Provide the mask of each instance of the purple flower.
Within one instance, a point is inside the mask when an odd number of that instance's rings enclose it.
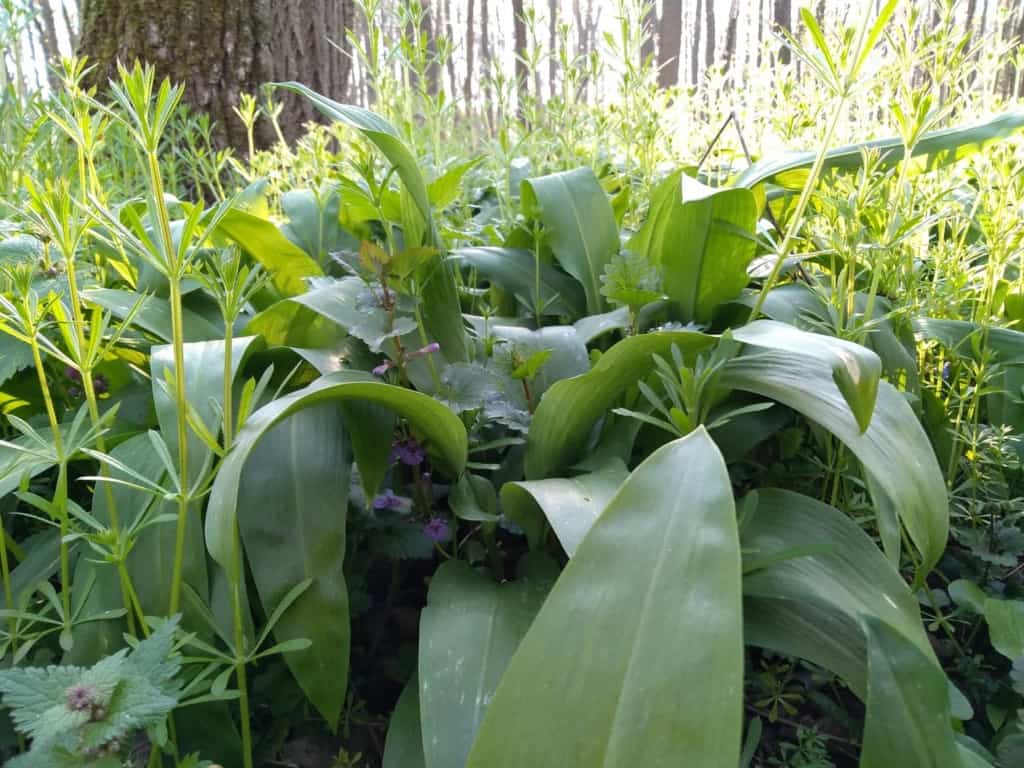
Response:
[[[373,499],[372,505],[373,509],[382,511],[384,510],[395,511],[401,509],[404,505],[403,499],[395,494],[389,487]]]
[[[107,379],[101,375],[96,375],[93,379],[93,387],[96,394],[101,395],[107,392],[109,385]]]
[[[407,439],[395,442],[391,451],[391,462],[400,461],[404,464],[410,466],[418,466],[425,460],[425,451],[415,438],[411,437]]]
[[[381,377],[390,369],[392,365],[391,361],[386,361],[372,369],[372,374],[376,376]]]
[[[77,382],[81,381],[81,375],[80,371],[76,368],[72,366],[67,366],[65,370],[66,375],[68,379],[72,381]]]
[[[434,353],[440,351],[440,346],[438,342],[433,342],[409,354],[407,359],[413,359],[429,355]]]
[[[422,528],[423,535],[428,539],[434,542],[441,543],[449,540],[450,536],[450,527],[448,521],[444,517],[435,516],[430,519]]]
[[[83,393],[81,389],[77,386],[73,386],[68,389],[68,396],[73,399],[77,399],[81,398]]]
[[[949,381],[951,375],[952,369],[952,365],[950,361],[946,361],[943,366],[941,374],[942,381]]]
[[[92,686],[76,685],[66,689],[66,700],[68,708],[73,711],[79,712],[92,709],[97,704],[96,697],[96,691]]]

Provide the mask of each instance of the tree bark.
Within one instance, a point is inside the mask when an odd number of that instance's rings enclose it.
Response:
[[[641,23],[643,38],[640,54],[640,62],[637,63],[642,67],[654,60],[656,49],[656,30],[658,23],[656,7],[654,3],[645,7]]]
[[[679,76],[681,39],[682,35],[682,0],[664,0],[659,26],[658,64],[659,68],[659,84],[665,88],[677,85]]]
[[[489,5],[488,0],[481,0],[481,62],[482,78],[484,85],[484,100],[483,109],[490,126],[494,127],[494,117],[492,107],[492,93],[489,74],[491,63],[491,52],[489,32]]]
[[[157,75],[185,85],[184,101],[194,108],[208,113],[216,122],[214,137],[218,142],[239,148],[245,145],[245,129],[232,111],[242,94],[254,92],[266,82],[296,80],[333,99],[345,101],[351,65],[350,57],[333,47],[330,41],[347,49],[346,28],[354,23],[354,0],[224,0],[215,3],[196,0],[84,0],[80,9],[81,32],[78,50],[94,64],[93,82],[101,85],[116,74],[116,62],[149,61],[156,69]],[[301,135],[305,123],[319,117],[306,99],[281,92],[276,96],[284,105],[279,123],[286,138],[292,140]],[[264,123],[258,125],[261,143],[272,141],[272,128]]]
[[[709,69],[715,65],[716,53],[715,0],[707,0],[705,9],[706,31],[705,66]]]
[[[558,37],[558,0],[548,0],[548,24],[549,28],[548,73],[548,80],[549,98],[554,98],[557,92],[556,82],[557,78],[557,57],[556,53]]]
[[[53,7],[49,0],[34,0],[34,5],[37,11],[35,20],[47,66],[46,71],[47,79],[51,87],[55,89],[57,84],[51,67],[60,60],[60,53],[56,29],[56,24]]]
[[[728,72],[736,56],[738,20],[739,14],[739,0],[731,0],[731,1],[724,45],[724,51],[723,68],[725,72]]]
[[[514,51],[515,63],[514,67],[518,99],[518,107],[521,114],[528,93],[529,85],[529,74],[526,60],[527,50],[526,31],[523,0],[512,0]]]
[[[693,42],[691,52],[691,84],[696,85],[699,79],[700,69],[701,22],[701,15],[703,8],[703,4],[702,0],[697,0],[695,10],[692,27],[693,31]]]
[[[474,70],[475,38],[474,20],[475,0],[468,0],[465,44],[466,54],[466,74],[463,86],[463,98],[467,112],[471,112],[473,89],[472,89]]]
[[[774,0],[774,6],[773,21],[775,25],[788,31],[792,31],[792,0]],[[789,64],[791,57],[791,52],[788,46],[783,45],[779,52],[779,61],[784,64]]]

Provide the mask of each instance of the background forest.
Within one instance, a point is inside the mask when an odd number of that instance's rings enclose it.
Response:
[[[23,768],[675,768],[1019,768],[1024,755],[1024,4],[1006,0],[807,2],[716,0],[80,0],[0,1],[0,758]]]

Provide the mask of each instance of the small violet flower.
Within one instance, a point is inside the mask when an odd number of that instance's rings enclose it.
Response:
[[[372,374],[375,376],[382,377],[392,366],[391,360],[386,360],[386,361],[372,369]]]
[[[389,487],[373,499],[372,506],[374,510],[382,511],[386,510],[391,511],[395,511],[401,509],[404,505],[403,499],[395,494]]]
[[[946,361],[943,366],[941,374],[942,381],[949,381],[951,375],[952,369],[952,365],[950,361]]]
[[[448,521],[444,517],[435,516],[422,526],[422,531],[424,536],[431,541],[438,543],[448,541],[450,537],[450,527]]]
[[[433,342],[415,351],[408,354],[407,359],[413,359],[429,355],[440,351],[440,346],[438,342]]]
[[[101,375],[96,375],[93,379],[93,387],[96,394],[99,395],[105,394],[108,390],[109,385],[107,379]]]
[[[68,379],[72,381],[77,382],[81,381],[81,375],[80,371],[76,368],[72,366],[66,366],[65,373]]]
[[[73,711],[79,712],[92,709],[97,704],[96,697],[97,692],[93,687],[82,685],[76,685],[66,689],[66,700],[68,708]]]
[[[399,461],[408,466],[418,466],[425,460],[425,451],[415,438],[411,437],[407,439],[398,441],[393,444],[390,457],[392,462]]]

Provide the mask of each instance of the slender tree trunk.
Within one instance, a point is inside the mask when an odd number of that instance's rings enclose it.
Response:
[[[730,70],[732,63],[736,58],[737,38],[737,32],[739,12],[739,0],[731,0],[730,6],[724,46],[724,52],[723,69],[726,73]]]
[[[159,75],[185,84],[184,100],[192,107],[206,112],[216,121],[215,140],[241,148],[245,146],[245,129],[232,111],[242,93],[252,93],[268,81],[297,80],[333,99],[345,100],[352,60],[330,44],[346,45],[345,29],[354,19],[352,0],[225,0],[198,4],[192,0],[85,0],[80,10],[81,26],[79,53],[87,55],[94,66],[92,81],[101,85],[116,74],[116,63],[142,59],[154,65]],[[318,117],[308,100],[281,92],[276,95],[285,105],[279,122],[285,135],[290,141],[302,133],[304,123]],[[261,140],[271,141],[272,129],[263,122]]]
[[[463,98],[467,112],[472,112],[472,107],[475,47],[475,33],[474,22],[475,0],[468,0],[465,44],[466,54],[466,74],[463,86]]]
[[[663,87],[670,87],[676,85],[678,81],[680,67],[680,53],[682,33],[682,0],[664,0],[659,26],[658,37],[659,43],[658,48],[659,84]]]
[[[454,57],[451,52],[455,41],[453,25],[451,16],[452,12],[450,0],[443,0],[442,7],[444,18],[444,26],[446,39],[444,48],[445,52],[445,64],[448,75],[449,83],[449,91],[450,97],[454,99],[458,91],[456,84],[455,64]]]
[[[489,0],[481,0],[481,68],[483,73],[484,93],[484,110],[492,127],[494,123],[492,92],[489,74],[491,65],[491,51],[489,31]]]
[[[714,0],[706,0],[705,9],[706,31],[705,65],[708,70],[714,67],[716,58],[716,39],[715,16],[715,4]]]
[[[656,49],[656,29],[658,22],[655,4],[653,3],[644,7],[641,23],[643,38],[640,54],[641,61],[639,62],[639,66],[645,66],[648,62],[653,61]]]
[[[529,74],[526,60],[527,50],[526,31],[523,0],[512,0],[511,4],[513,16],[514,56],[514,67],[518,100],[518,107],[521,114],[529,90]]]
[[[775,25],[789,31],[792,31],[792,0],[774,0],[774,6],[773,21]],[[791,57],[791,52],[787,46],[782,46],[779,53],[779,61],[784,64],[789,64]]]
[[[47,0],[34,0],[34,5],[37,11],[35,22],[47,66],[46,71],[48,81],[52,87],[56,87],[55,77],[51,69],[60,59],[60,54],[53,5]]]
[[[556,84],[558,67],[557,62],[558,18],[558,0],[548,0],[548,25],[549,29],[548,52],[548,76],[549,98],[554,98],[557,92],[557,88]]]
[[[691,76],[690,81],[694,86],[698,83],[700,71],[701,22],[701,16],[703,8],[703,4],[702,0],[697,0],[694,14],[692,27],[693,33],[693,42],[690,53],[691,63]]]

